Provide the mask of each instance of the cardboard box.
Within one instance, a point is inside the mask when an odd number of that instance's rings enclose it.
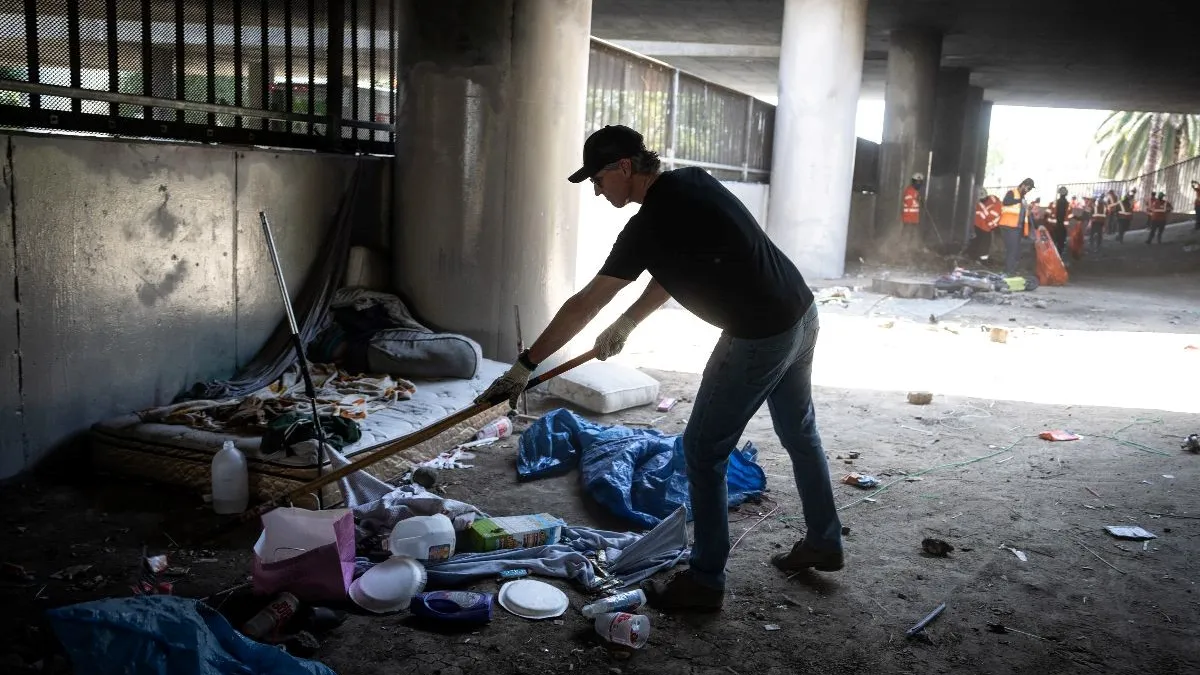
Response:
[[[486,552],[504,549],[526,548],[554,544],[558,543],[565,522],[548,514],[543,514],[476,519],[466,533],[466,542],[469,550],[473,552]]]

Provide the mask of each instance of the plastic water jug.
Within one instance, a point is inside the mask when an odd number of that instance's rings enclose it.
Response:
[[[212,504],[215,514],[239,514],[248,507],[249,495],[247,462],[243,454],[232,441],[225,441],[221,450],[214,456],[211,466],[211,480]]]

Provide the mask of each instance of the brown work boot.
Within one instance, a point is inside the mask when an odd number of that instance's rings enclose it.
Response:
[[[663,611],[679,610],[690,611],[719,611],[723,604],[724,591],[699,584],[687,570],[676,573],[669,581],[651,581],[645,589],[649,605]]]
[[[795,543],[790,552],[774,554],[771,559],[772,564],[784,572],[796,572],[810,568],[820,571],[829,572],[841,570],[844,565],[844,556],[842,550],[818,549],[807,545],[803,539]]]

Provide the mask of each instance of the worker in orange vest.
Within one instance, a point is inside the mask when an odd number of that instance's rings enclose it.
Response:
[[[925,179],[922,173],[917,172],[912,175],[910,185],[905,188],[902,194],[902,203],[901,220],[903,225],[901,243],[907,249],[915,248],[920,244],[921,192]]]
[[[975,206],[974,229],[973,236],[964,253],[971,259],[986,260],[989,254],[993,237],[993,231],[998,227],[1001,213],[1001,201],[998,197],[988,194],[985,188],[980,187],[978,193],[979,198]]]
[[[1007,191],[1003,197],[998,227],[1004,241],[1006,250],[1004,276],[1014,276],[1019,262],[1021,241],[1023,237],[1029,237],[1031,233],[1031,210],[1025,201],[1025,197],[1035,186],[1033,178],[1026,178],[1016,187]]]
[[[1171,203],[1165,199],[1165,192],[1160,191],[1156,195],[1151,192],[1151,198],[1149,204],[1149,235],[1145,243],[1150,245],[1155,238],[1157,232],[1157,243],[1162,243],[1162,238],[1165,228],[1168,214],[1174,209]]]
[[[1109,210],[1108,195],[1103,193],[1099,193],[1094,200],[1091,210],[1091,217],[1089,225],[1089,242],[1093,250],[1099,251],[1102,245],[1108,210]]]

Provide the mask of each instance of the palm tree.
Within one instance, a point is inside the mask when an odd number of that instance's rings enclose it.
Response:
[[[1165,166],[1176,163],[1200,153],[1200,114],[1156,113],[1133,111],[1116,111],[1109,115],[1096,131],[1095,142],[1105,150],[1101,171],[1103,177],[1111,179],[1126,179],[1152,173]]]

